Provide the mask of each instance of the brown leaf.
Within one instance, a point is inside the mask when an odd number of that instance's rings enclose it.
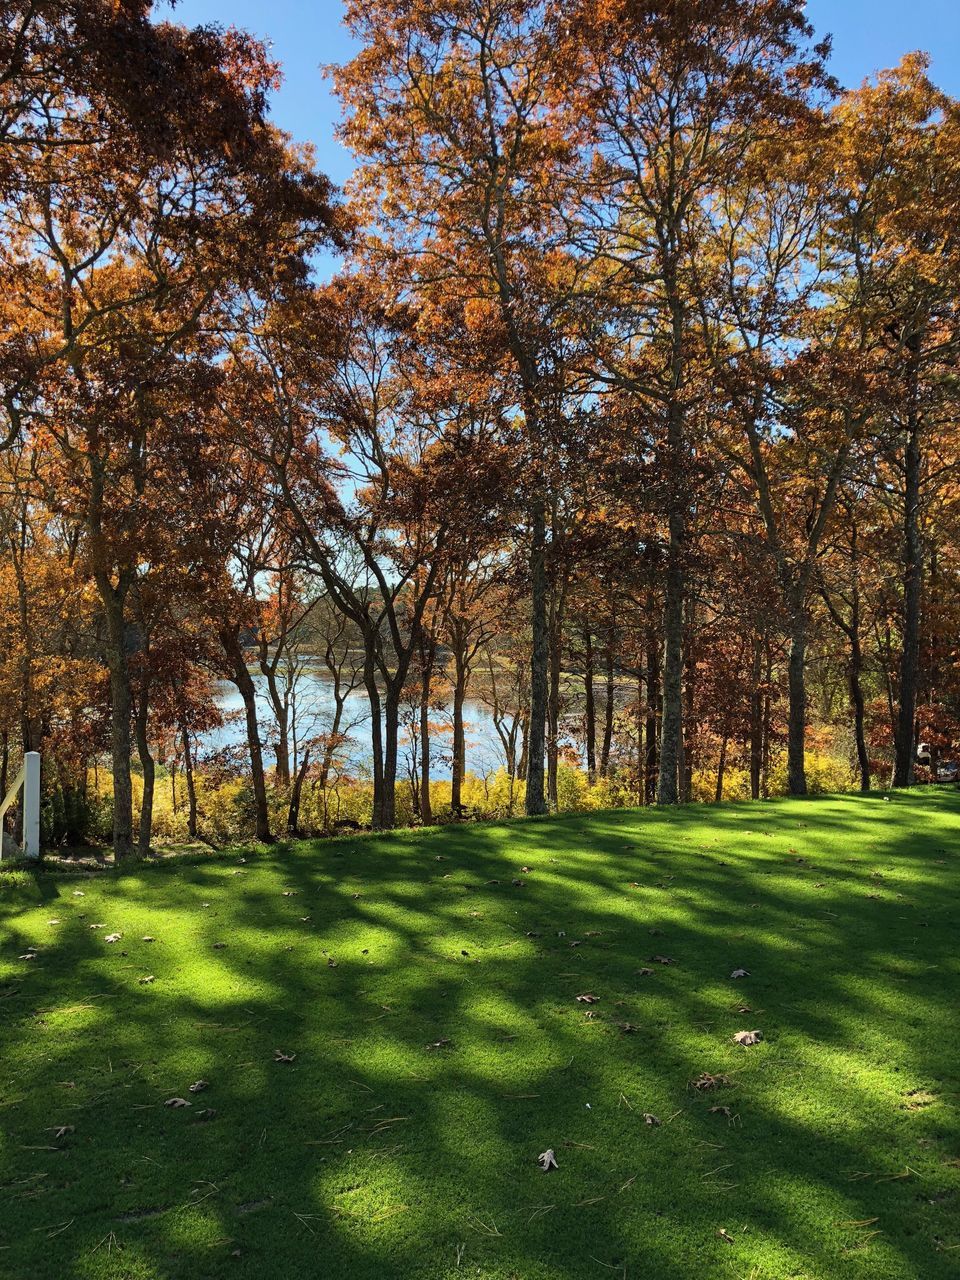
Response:
[[[714,1075],[707,1072],[702,1072],[697,1078],[690,1082],[691,1086],[696,1089],[702,1091],[707,1091],[722,1087],[727,1087],[731,1083],[728,1077],[722,1074]]]
[[[733,1041],[738,1044],[744,1046],[750,1046],[761,1042],[764,1038],[762,1031],[758,1030],[740,1031],[734,1034]]]

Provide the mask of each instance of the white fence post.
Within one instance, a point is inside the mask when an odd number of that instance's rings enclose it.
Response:
[[[24,758],[23,811],[23,849],[25,857],[34,859],[39,858],[40,850],[40,770],[41,758],[39,752],[26,752]]]

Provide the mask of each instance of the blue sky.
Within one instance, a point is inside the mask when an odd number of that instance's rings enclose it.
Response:
[[[273,54],[283,65],[286,82],[274,101],[273,114],[278,124],[299,139],[315,142],[321,167],[340,184],[350,175],[350,156],[332,137],[339,109],[319,71],[319,65],[348,59],[352,46],[341,24],[341,0],[179,0],[172,13],[180,21],[190,24],[212,22],[243,27],[272,42]],[[880,68],[894,64],[906,52],[920,48],[932,54],[934,80],[944,89],[960,97],[960,0],[807,0],[808,15],[819,33],[831,32],[834,37],[833,71],[844,84],[853,85]],[[168,12],[162,0],[158,0],[158,12]]]

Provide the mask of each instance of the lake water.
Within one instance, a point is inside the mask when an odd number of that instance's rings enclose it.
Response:
[[[329,731],[333,722],[334,704],[330,677],[322,669],[305,671],[298,684],[296,713],[299,740],[304,740]],[[505,763],[501,745],[489,711],[481,702],[466,702],[465,711],[467,770],[479,774],[492,772]],[[361,688],[348,696],[342,730],[348,738],[340,757],[356,770],[368,769],[372,758],[369,708],[365,692]],[[203,736],[200,743],[201,755],[246,742],[242,701],[236,687],[224,681],[218,689],[218,703],[226,719],[224,727]],[[451,714],[449,710],[431,710],[431,724],[437,726],[437,734],[431,736],[431,775],[438,779],[449,779],[452,738]],[[261,674],[251,671],[258,694],[261,734],[266,762],[272,764],[275,757],[276,728],[266,696],[266,680]],[[399,769],[405,775],[407,755],[402,724]]]

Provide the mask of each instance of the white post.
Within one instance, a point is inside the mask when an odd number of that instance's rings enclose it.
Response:
[[[40,850],[40,766],[41,758],[39,752],[26,752],[24,758],[23,811],[23,848],[25,857],[34,859],[39,858]]]

